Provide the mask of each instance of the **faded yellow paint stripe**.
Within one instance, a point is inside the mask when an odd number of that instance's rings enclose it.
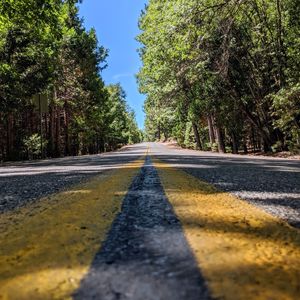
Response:
[[[0,299],[14,299],[18,300],[27,299],[69,299],[74,291],[79,287],[80,281],[86,274],[95,255],[98,251],[115,217],[120,210],[123,199],[133,179],[142,165],[144,160],[140,160],[127,164],[117,170],[108,171],[88,182],[77,186],[67,191],[42,199],[36,203],[9,213],[3,214],[0,218],[1,239],[0,244]]]
[[[231,195],[220,191],[211,185],[207,184],[184,172],[159,161],[155,161],[155,166],[158,170],[161,181],[166,194],[182,224],[185,235],[191,247],[209,287],[213,297],[220,299],[233,299],[237,300],[258,299],[282,300],[287,299],[300,299],[300,232],[286,223]]]

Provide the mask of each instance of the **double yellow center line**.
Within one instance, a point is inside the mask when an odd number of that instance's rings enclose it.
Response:
[[[67,191],[42,199],[35,203],[28,206],[2,215],[0,221],[1,238],[0,243],[0,299],[30,300],[39,299],[71,299],[72,294],[79,286],[81,280],[87,273],[95,255],[99,250],[113,221],[121,208],[122,201],[133,179],[137,174],[145,160],[141,159],[125,165],[119,169],[103,173],[87,183],[79,185]]]
[[[186,237],[207,283],[212,296],[217,299],[300,299],[300,238],[299,231],[284,222],[229,194],[222,192],[190,175],[158,160],[154,160],[163,188],[181,223]],[[82,279],[87,273],[95,255],[98,251],[121,207],[123,199],[135,177],[144,163],[144,158],[125,165],[121,168],[105,172],[86,183],[77,186],[67,191],[40,200],[23,208],[3,214],[0,218],[1,239],[0,244],[0,299],[32,299],[71,299],[73,293],[79,286]]]
[[[213,297],[217,299],[239,300],[258,299],[269,300],[300,299],[300,232],[286,223],[262,211],[254,206],[227,193],[221,192],[214,187],[182,171],[173,168],[169,165],[156,160],[154,165],[158,170],[160,179],[167,197],[171,203],[182,225],[185,235],[196,258]]]

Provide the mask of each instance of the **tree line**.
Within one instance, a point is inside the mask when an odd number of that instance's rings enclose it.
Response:
[[[142,44],[140,54],[143,64],[138,76],[140,91],[148,96],[144,107],[146,113],[145,132],[147,140],[164,140],[174,137],[181,146],[232,153],[255,151],[285,151],[300,152],[300,6],[298,0],[174,0],[167,1],[159,0],[150,0],[139,20],[140,34],[137,38]]]
[[[139,142],[142,138],[136,122],[134,112],[127,106],[125,94],[120,84],[105,86],[100,73],[106,66],[105,62],[108,52],[103,46],[99,47],[95,30],[87,31],[78,15],[78,0],[2,0],[0,4],[0,161],[41,157],[57,157],[67,155],[92,154],[115,149],[124,144]]]

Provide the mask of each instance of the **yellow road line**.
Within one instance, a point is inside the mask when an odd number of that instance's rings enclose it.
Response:
[[[26,207],[1,215],[0,220],[1,239],[0,244],[0,299],[32,300],[37,299],[70,299],[73,292],[79,287],[80,281],[86,274],[95,255],[98,251],[115,217],[120,210],[123,199],[133,179],[145,160],[139,160],[116,170],[109,171],[84,184],[79,185],[67,191],[43,199]]]
[[[184,172],[171,167],[166,164],[156,160],[154,165],[158,170],[161,181],[166,194],[182,224],[185,235],[192,249],[213,296],[218,299],[232,299],[237,300],[260,299],[269,300],[300,299],[300,232],[286,223],[231,195],[220,191],[211,185],[207,184]]]

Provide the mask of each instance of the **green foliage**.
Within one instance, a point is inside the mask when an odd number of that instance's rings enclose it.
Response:
[[[184,144],[187,148],[196,149],[195,138],[193,132],[192,126],[192,122],[187,122],[186,126],[185,135]]]
[[[41,155],[42,148],[42,146],[44,150],[48,142],[45,140],[41,140],[41,136],[38,134],[36,133],[28,137],[24,138],[23,143],[25,147],[26,152],[28,152],[28,155],[30,159],[37,157]]]
[[[295,152],[300,152],[300,85],[299,83],[289,88],[283,89],[273,96],[273,108],[274,110],[273,115],[275,116],[274,125],[284,133],[287,140],[288,145],[291,150]],[[276,147],[279,148],[279,146]]]
[[[139,142],[142,137],[135,120],[135,114],[127,107],[125,95],[120,85],[105,87],[100,73],[106,66],[106,59],[108,52],[104,47],[100,46],[94,29],[86,31],[78,14],[77,0],[49,0],[45,1],[29,0],[2,0],[0,4],[0,159],[18,159],[41,155],[53,156],[74,155],[99,152],[112,150],[125,144]],[[33,94],[50,94],[49,111],[40,116],[38,111],[32,105]],[[45,150],[42,154],[37,146],[41,137],[36,133],[42,130]],[[19,155],[15,150],[19,147],[26,147],[28,154]]]
[[[25,99],[46,88],[54,74],[55,66],[55,59],[61,38],[60,26],[62,26],[59,15],[63,4],[61,0],[50,0],[41,5],[40,1],[30,0],[26,1],[18,0],[3,0],[0,4],[0,106],[0,110],[12,110],[24,104]]]
[[[135,115],[133,111],[127,106],[126,99],[126,95],[120,84],[107,86],[108,98],[108,103],[109,111],[107,115],[107,124],[109,124],[107,131],[107,135],[111,143],[115,145],[121,144],[130,144],[137,143],[141,141],[140,130],[139,130],[135,120]]]
[[[206,146],[207,149],[211,151],[216,152],[218,151],[218,147],[217,143],[207,143]]]
[[[287,89],[293,88],[299,82],[299,36],[298,5],[296,0],[284,1],[280,0],[272,1],[255,0],[250,1],[180,0],[165,1],[159,0],[150,0],[146,9],[142,14],[139,22],[142,33],[137,37],[142,45],[139,53],[144,64],[138,75],[140,90],[148,96],[145,104],[146,120],[146,134],[151,140],[155,139],[162,128],[170,128],[169,120],[159,118],[162,110],[172,110],[174,118],[172,134],[179,142],[188,145],[190,138],[184,138],[187,125],[190,121],[203,128],[207,127],[206,120],[210,119],[212,124],[209,128],[210,136],[201,137],[203,144],[217,143],[219,151],[224,151],[230,147],[234,153],[243,145],[245,152],[247,147],[257,150],[269,151],[276,142],[280,141],[283,148],[296,142],[299,129],[295,127],[295,133],[289,135],[278,122],[282,122],[278,106],[272,102],[272,95],[279,95]],[[293,113],[297,114],[297,109],[289,97],[284,97],[292,106]],[[200,127],[197,131],[202,132]]]

